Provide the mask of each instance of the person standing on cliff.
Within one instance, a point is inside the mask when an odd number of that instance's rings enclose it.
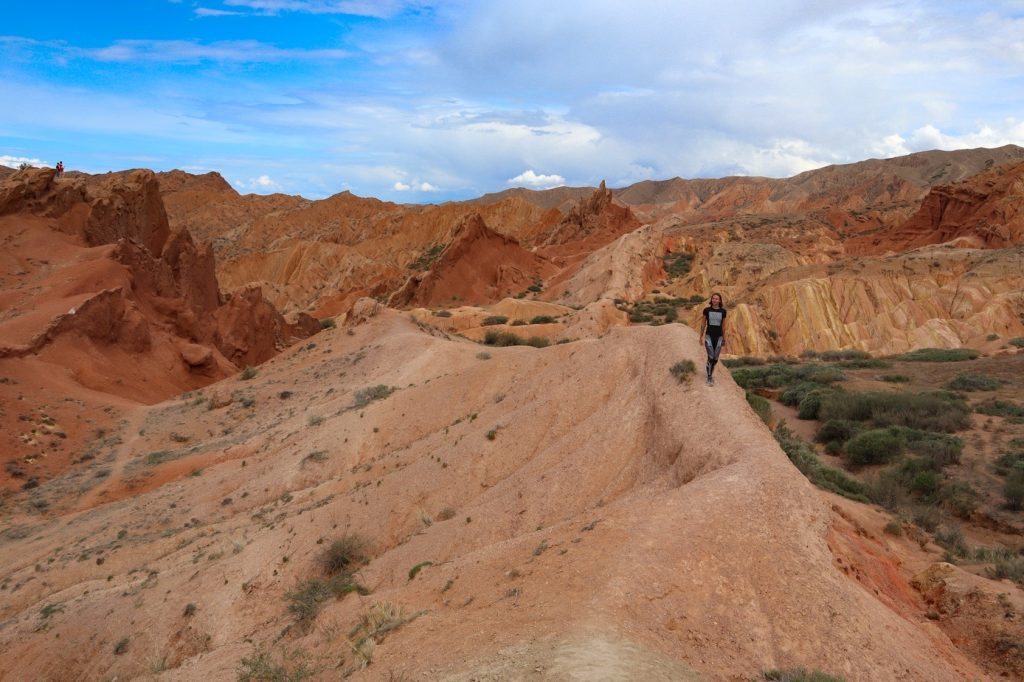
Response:
[[[64,166],[62,161],[58,161],[56,168],[56,176],[59,178],[63,176],[64,172]]]
[[[727,312],[723,304],[721,295],[717,293],[712,293],[709,306],[704,309],[701,330],[701,334],[707,355],[706,369],[708,386],[714,386],[713,372],[721,351],[725,344],[725,323]]]

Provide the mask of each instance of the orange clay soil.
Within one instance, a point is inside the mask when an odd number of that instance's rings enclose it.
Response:
[[[545,348],[487,348],[411,320],[365,299],[353,309],[354,327],[329,330],[263,364],[251,380],[232,378],[157,405],[128,409],[102,462],[85,462],[69,474],[7,499],[1,541],[0,679],[234,679],[242,660],[261,651],[292,666],[309,664],[320,679],[388,680],[575,679],[750,680],[763,669],[800,665],[855,680],[994,680],[971,655],[975,651],[926,618],[939,588],[936,579],[909,581],[930,563],[926,554],[880,536],[882,514],[817,492],[791,465],[723,367],[713,389],[693,377],[681,384],[668,370],[682,358],[702,363],[697,336],[684,326],[612,327],[603,336]],[[316,559],[333,540],[352,533],[367,539],[370,560],[356,576],[371,593],[324,598],[322,611],[304,627],[289,610],[288,593],[302,581],[325,576]],[[951,566],[939,592],[952,595],[959,570]],[[360,618],[377,615],[379,626],[368,639]],[[997,588],[1019,602],[1018,589],[1005,583]]]

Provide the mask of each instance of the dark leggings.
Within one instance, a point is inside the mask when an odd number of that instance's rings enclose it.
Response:
[[[724,338],[723,336],[719,336],[715,337],[710,335],[705,335],[704,339],[704,343],[707,354],[707,361],[706,365],[707,379],[711,381],[713,374],[714,368],[718,361],[719,354],[720,354]]]

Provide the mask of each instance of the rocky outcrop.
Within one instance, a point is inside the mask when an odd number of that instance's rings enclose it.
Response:
[[[979,248],[1002,248],[1024,242],[1024,163],[1003,167],[997,167],[962,182],[933,188],[925,198],[918,212],[896,229],[853,241],[849,248],[864,253],[899,252],[927,245],[954,242],[960,246]]]
[[[603,181],[590,197],[575,204],[545,239],[544,246],[551,247],[562,247],[556,251],[563,256],[568,249],[575,253],[581,250],[592,251],[639,227],[641,223],[628,207],[616,203],[611,192]]]
[[[462,220],[454,230],[452,239],[426,271],[412,275],[403,287],[390,297],[389,306],[428,306],[451,302],[476,303],[489,303],[523,291],[555,270],[552,263],[524,248],[513,238],[499,234],[488,228],[480,214],[475,213]]]

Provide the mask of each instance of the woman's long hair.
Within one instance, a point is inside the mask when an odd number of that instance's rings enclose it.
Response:
[[[713,292],[709,300],[709,306],[714,307],[713,301],[716,296],[719,298],[720,308],[724,309],[724,301],[720,293],[716,292]]]

